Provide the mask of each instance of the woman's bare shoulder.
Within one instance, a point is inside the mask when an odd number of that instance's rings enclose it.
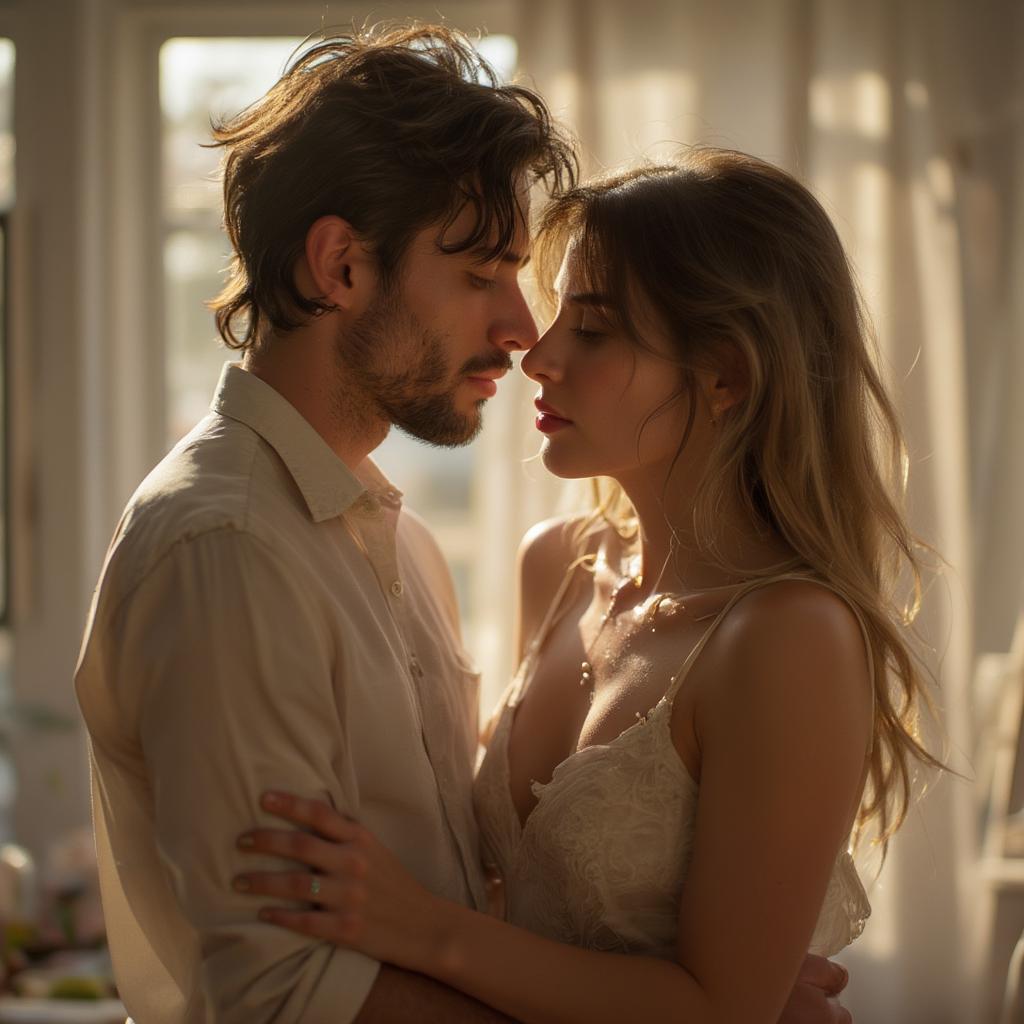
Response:
[[[521,645],[529,641],[539,627],[559,588],[574,562],[584,555],[596,553],[610,528],[602,521],[595,522],[586,513],[551,518],[538,523],[526,533],[520,545],[518,556],[519,577],[518,636]]]
[[[581,541],[584,537],[593,532],[594,528],[589,522],[591,516],[581,513],[548,518],[536,524],[525,533],[520,544],[519,553],[520,562],[531,568],[537,563],[543,563],[553,558],[564,557],[574,557]]]
[[[531,596],[541,596],[548,591],[554,593],[569,567],[576,560],[587,555],[596,555],[600,549],[618,539],[611,526],[603,519],[587,513],[577,513],[550,518],[540,522],[527,531],[520,544],[518,556],[521,586],[537,592]]]
[[[864,655],[864,641],[859,619],[850,601],[829,586],[810,579],[786,579],[758,588],[743,597],[723,624],[729,631],[733,640],[743,640],[735,649],[746,656],[758,658],[771,651],[776,651],[785,659],[798,655],[801,647],[808,647],[844,659],[853,654]]]
[[[736,705],[748,706],[755,689],[762,690],[761,697],[798,705],[819,716],[850,715],[868,725],[872,700],[870,657],[857,613],[845,598],[832,589],[810,580],[785,580],[758,589],[744,596],[726,617],[708,650],[716,678],[713,699],[734,710]]]

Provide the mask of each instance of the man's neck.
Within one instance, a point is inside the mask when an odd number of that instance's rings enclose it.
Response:
[[[387,436],[390,424],[370,409],[370,403],[346,383],[334,357],[332,340],[318,333],[299,329],[282,339],[275,339],[254,352],[248,352],[243,361],[244,368],[272,387],[293,405],[348,467],[353,471]]]

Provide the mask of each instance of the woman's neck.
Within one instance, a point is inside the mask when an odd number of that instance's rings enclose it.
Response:
[[[638,515],[637,543],[634,549],[639,555],[639,574],[643,579],[637,595],[641,599],[654,593],[688,593],[733,585],[773,567],[792,567],[796,559],[791,549],[744,510],[736,499],[723,501],[717,508],[711,537],[697,537],[694,520],[696,488],[683,482],[669,488],[653,486],[651,480],[623,479],[618,481]],[[715,555],[708,554],[709,541],[713,543]]]

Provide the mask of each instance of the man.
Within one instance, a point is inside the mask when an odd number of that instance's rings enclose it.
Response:
[[[121,994],[138,1024],[197,1022],[498,1021],[501,1015],[439,984],[260,923],[253,902],[230,888],[244,862],[234,846],[239,831],[263,821],[259,794],[272,787],[321,797],[366,823],[432,891],[482,908],[485,902],[469,793],[476,738],[476,679],[462,653],[451,580],[434,541],[367,457],[394,425],[434,445],[465,444],[479,431],[482,407],[517,352],[533,346],[538,334],[516,279],[527,255],[529,186],[538,180],[555,190],[574,179],[575,160],[539,97],[523,89],[499,87],[465,40],[444,28],[425,28],[326,40],[309,48],[265,98],[214,133],[225,149],[225,221],[237,257],[232,280],[214,304],[218,329],[244,362],[226,367],[209,415],[156,467],[131,500],[113,538],[90,617],[75,683],[92,742],[96,834],[111,947]],[[793,995],[791,1022],[836,1020],[822,993],[839,971],[816,959]]]

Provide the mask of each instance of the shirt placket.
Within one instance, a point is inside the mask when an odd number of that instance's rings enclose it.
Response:
[[[436,787],[449,832],[459,856],[466,891],[478,899],[468,867],[471,852],[467,850],[462,828],[456,828],[455,823],[459,821],[458,808],[451,805],[457,799],[445,764],[444,745],[436,735],[438,727],[432,716],[425,713],[424,700],[424,672],[411,627],[405,584],[399,571],[396,538],[397,519],[400,512],[400,497],[395,491],[389,490],[378,495],[367,492],[353,506],[354,520],[347,520],[354,537],[374,571],[403,646],[413,704],[417,715],[423,744],[434,775]]]
[[[396,626],[409,676],[413,679],[422,674],[422,668],[408,624],[408,617],[405,605],[405,586],[398,567],[396,536],[397,508],[400,500],[396,492],[388,491],[379,496],[366,491],[354,504],[350,512],[346,514],[346,523],[353,538],[372,568],[392,618]],[[418,688],[410,689],[421,730],[424,724]]]

